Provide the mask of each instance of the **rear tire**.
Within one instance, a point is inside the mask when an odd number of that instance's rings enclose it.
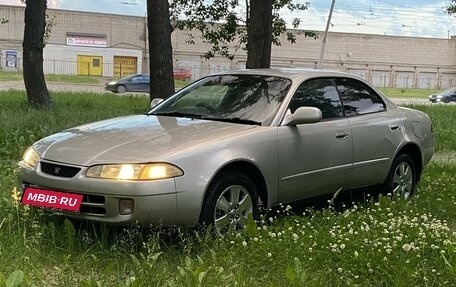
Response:
[[[384,185],[385,187],[385,191],[393,196],[393,198],[398,198],[407,200],[414,192],[416,188],[417,178],[417,173],[414,161],[414,159],[408,154],[403,153],[398,155],[394,160],[390,171],[387,179]]]
[[[254,219],[259,219],[258,202],[258,197],[257,188],[250,178],[243,174],[235,171],[229,171],[218,175],[211,184],[206,194],[203,205],[200,221],[204,226],[208,226],[212,225],[217,234],[222,235],[230,231],[243,229],[246,225],[248,217],[251,213]]]

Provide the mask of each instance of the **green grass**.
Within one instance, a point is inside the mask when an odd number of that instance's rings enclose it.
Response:
[[[22,72],[10,72],[0,71],[0,81],[18,81],[23,80],[23,77]]]
[[[416,89],[408,88],[410,89],[396,88],[380,88],[378,89],[388,97],[395,98],[426,98],[430,95],[438,92],[442,90],[432,89]]]
[[[100,77],[87,76],[71,75],[66,75],[47,74],[45,77],[46,81],[53,82],[79,83],[86,84],[98,84]],[[0,71],[0,81],[23,81],[23,76],[22,72],[12,72]]]
[[[456,142],[455,138],[456,132],[456,105],[439,105],[438,107],[434,105],[409,105],[409,107],[423,111],[429,115],[433,122],[433,127],[434,133],[436,137],[436,151],[441,152],[447,153],[452,152],[456,152]]]
[[[72,75],[67,75],[47,74],[44,79],[49,82],[71,83],[80,84],[96,84],[107,82],[103,78],[99,77],[90,76]],[[22,72],[10,72],[0,71],[0,81],[23,81],[23,76]],[[175,80],[175,86],[176,90],[180,89],[184,87],[190,83],[190,81]]]
[[[115,116],[144,112],[148,105],[147,99],[140,97],[120,97],[115,95],[54,93],[54,107],[46,111],[36,110],[27,106],[25,92],[0,92],[0,174],[0,286],[17,286],[13,284],[21,281],[23,286],[341,286],[456,286],[456,171],[456,162],[434,162],[427,167],[416,195],[408,202],[394,201],[382,196],[378,202],[371,199],[369,190],[365,196],[339,196],[336,207],[314,208],[297,206],[291,210],[295,215],[281,216],[287,208],[281,208],[261,224],[250,223],[244,233],[217,238],[185,229],[143,229],[131,227],[125,229],[89,224],[79,228],[63,218],[18,205],[16,183],[16,162],[25,148],[39,138],[62,129],[92,121]],[[454,152],[456,147],[450,144],[456,111],[449,106],[415,106],[425,111],[433,118],[438,143],[442,141],[438,151]]]
[[[48,74],[46,75],[45,76],[45,80],[51,82],[61,82],[72,83],[91,84],[98,84],[101,78],[101,77],[88,76],[74,75],[64,75]]]
[[[191,82],[192,81],[176,80],[174,81],[175,85],[175,89],[177,90],[181,89],[186,86],[190,84]]]

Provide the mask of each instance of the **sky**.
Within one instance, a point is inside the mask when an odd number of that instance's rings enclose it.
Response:
[[[450,0],[336,0],[329,30],[336,32],[362,33],[388,35],[441,38],[447,38],[452,35],[456,35],[456,18],[445,13],[444,8]],[[146,0],[48,0],[48,8],[96,12],[100,12],[129,15],[146,16]],[[300,17],[303,21],[300,28],[324,32],[332,0],[297,0],[294,2],[311,2],[308,10],[299,13],[283,11],[282,15],[291,22],[294,17]],[[0,0],[0,4],[13,5],[22,5],[19,0]]]

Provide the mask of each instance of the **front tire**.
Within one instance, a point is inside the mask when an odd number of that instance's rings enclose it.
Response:
[[[393,198],[398,198],[407,200],[414,192],[416,188],[417,178],[417,173],[415,165],[414,160],[410,155],[404,153],[397,156],[393,162],[392,166],[387,179],[385,185],[386,192],[392,194]]]
[[[229,171],[221,174],[214,179],[209,188],[205,197],[201,215],[201,222],[204,226],[208,226],[212,225],[217,234],[222,235],[230,231],[240,230],[244,228],[247,222],[247,218],[251,213],[254,219],[258,219],[259,215],[258,208],[258,197],[257,188],[250,178],[243,174],[235,171]]]
[[[117,90],[116,88],[117,93],[125,93],[126,91],[126,87],[124,85],[121,85],[117,86]]]

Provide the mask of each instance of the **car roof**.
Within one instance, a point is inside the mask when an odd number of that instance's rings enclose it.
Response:
[[[242,74],[261,75],[265,75],[281,77],[293,79],[305,79],[319,77],[347,77],[354,78],[362,80],[359,76],[345,73],[337,71],[323,70],[316,69],[296,68],[262,68],[258,69],[246,69],[223,73],[221,74]]]
[[[231,75],[235,74],[256,75],[274,76],[277,77],[287,78],[295,82],[299,83],[306,80],[314,78],[327,77],[340,77],[356,79],[366,84],[370,87],[374,89],[382,98],[389,108],[395,107],[395,104],[388,99],[383,93],[371,85],[365,80],[361,77],[357,75],[345,73],[344,72],[327,70],[299,68],[261,68],[259,69],[245,69],[223,73],[219,73],[219,75]]]

